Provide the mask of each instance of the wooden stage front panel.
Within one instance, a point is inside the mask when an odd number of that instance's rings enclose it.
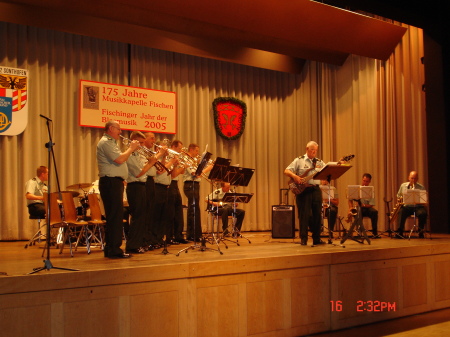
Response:
[[[0,276],[0,328],[4,336],[155,336],[297,336],[354,326],[444,308],[450,307],[450,235],[433,235],[432,239],[395,240],[388,237],[373,241],[370,245],[347,240],[344,247],[328,245],[314,247],[298,245],[298,240],[271,239],[270,233],[244,233],[253,243],[240,239],[238,245],[228,242],[228,249],[221,245],[222,255],[215,251],[202,251],[196,248],[178,256],[174,254],[186,246],[169,246],[170,254],[162,255],[160,250],[122,260],[106,260],[99,248],[94,248],[89,256],[81,246],[72,259],[66,249],[60,256],[54,247],[51,251],[51,262],[55,267],[74,268],[81,271],[44,270],[32,275],[25,275],[35,268],[44,266],[41,256],[43,244],[23,249],[25,242],[0,242],[1,263],[0,272],[7,275]]]

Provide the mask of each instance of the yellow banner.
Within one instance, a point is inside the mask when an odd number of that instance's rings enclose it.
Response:
[[[108,120],[113,119],[118,121],[122,129],[132,130],[149,131],[159,133],[176,134],[177,116],[176,93],[172,92],[119,85],[84,80],[80,80],[79,95],[79,125],[91,127],[103,127]]]

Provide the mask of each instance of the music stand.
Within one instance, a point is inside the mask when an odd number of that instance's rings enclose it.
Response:
[[[231,162],[231,159],[221,158],[223,157],[217,157],[211,170],[208,177],[211,183],[211,195],[214,191],[214,184],[217,184],[216,188],[218,188],[218,185],[222,180],[226,173]],[[218,206],[214,211],[208,201],[207,211],[212,210],[211,214],[216,218],[217,224],[217,236],[214,232],[214,220],[212,225],[211,232],[207,234],[206,240],[211,244],[216,243],[220,252],[219,243],[221,239],[218,239],[219,235],[219,210]],[[227,249],[226,244],[224,243]]]
[[[412,204],[413,206],[414,225],[412,227],[408,236],[408,240],[410,240],[415,228],[417,228],[419,235],[426,233],[425,227],[422,229],[416,225],[416,218],[417,218],[416,214],[417,206],[419,206],[427,203],[428,199],[426,190],[414,189],[405,189],[403,192],[403,201],[405,205]],[[431,234],[430,237],[431,240]]]
[[[237,166],[230,166],[225,176],[223,181],[229,183],[233,186],[248,186],[249,183],[255,171],[255,169],[239,167]],[[236,239],[236,244],[239,245],[238,238],[241,237],[245,239],[250,243],[252,242],[247,238],[242,235],[239,229],[237,229],[235,225],[236,221],[236,199],[233,199],[233,228],[232,237]],[[234,193],[234,197],[238,197],[242,200],[241,202],[245,203],[250,201],[251,197],[248,198],[249,194],[239,193]]]
[[[324,166],[324,168],[313,176],[313,180],[326,180],[328,183],[328,192],[329,204],[331,208],[331,180],[336,180],[351,168],[352,166],[348,165],[344,165],[329,163]],[[333,234],[329,229],[330,237],[328,243],[332,244],[331,238]],[[341,246],[346,247],[342,245],[343,242],[341,242]]]
[[[200,246],[196,240],[196,232],[195,234],[196,227],[196,223],[195,218],[196,220],[195,207],[195,198],[193,198],[193,202],[192,206],[194,211],[194,217],[193,215],[194,223],[193,225],[194,227],[193,233],[194,237],[194,244],[183,249],[179,251],[176,255],[177,257],[183,251],[187,253],[190,248],[192,250],[197,248],[201,251],[211,250],[212,251],[217,251],[222,255],[223,253],[219,250],[221,249],[214,249],[206,247],[206,238],[201,238]],[[197,167],[195,174],[197,176],[201,176],[203,171],[209,162],[210,159],[212,155],[212,153],[205,151],[202,155],[199,165]],[[194,184],[192,184],[192,188],[194,189]]]
[[[347,232],[343,239],[341,240],[341,244],[343,244],[349,237],[353,240],[359,243],[363,244],[365,239],[367,241],[369,245],[371,244],[370,240],[367,235],[367,233],[364,227],[363,222],[361,207],[360,203],[360,199],[364,199],[365,198],[361,198],[361,187],[371,187],[373,192],[373,186],[358,186],[359,188],[359,193],[358,198],[354,198],[349,195],[348,197],[349,201],[350,199],[357,200],[357,213],[353,222],[350,228]],[[362,240],[358,240],[352,236],[353,232],[356,227],[358,231],[362,237]]]

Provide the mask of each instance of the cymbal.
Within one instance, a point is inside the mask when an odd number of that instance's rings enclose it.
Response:
[[[71,185],[70,185],[66,187],[67,189],[72,190],[76,190],[81,189],[88,188],[92,186],[92,183],[79,183]]]
[[[73,197],[74,198],[79,196],[80,194],[79,192],[75,191],[61,191],[61,193],[71,193]]]

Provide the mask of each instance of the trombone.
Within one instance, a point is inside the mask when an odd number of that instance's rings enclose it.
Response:
[[[140,145],[139,145],[135,151],[147,160],[150,158],[155,156],[157,152],[155,152],[144,146]],[[154,165],[158,171],[166,170],[170,175],[170,171],[158,160],[157,160]],[[118,135],[122,138],[122,142],[125,146],[129,147],[132,141],[132,140],[121,135]]]

